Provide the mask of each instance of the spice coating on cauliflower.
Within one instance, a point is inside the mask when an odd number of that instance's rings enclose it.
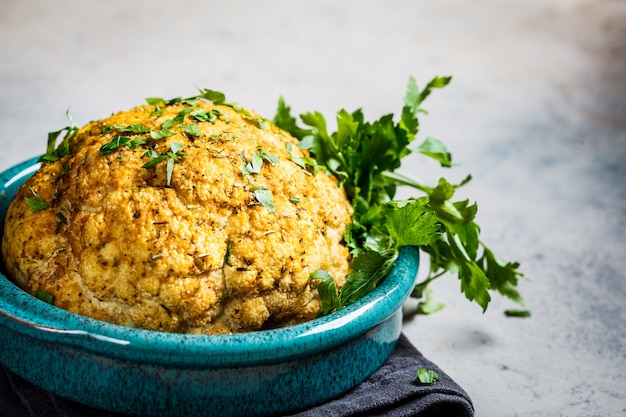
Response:
[[[244,109],[199,101],[191,103],[182,101],[135,107],[82,127],[69,143],[69,154],[53,162],[47,162],[20,188],[7,213],[2,250],[7,275],[30,294],[49,293],[56,306],[89,317],[126,326],[159,331],[208,334],[242,332],[287,325],[308,320],[319,314],[320,302],[311,273],[319,269],[329,271],[340,289],[350,268],[350,256],[343,239],[346,226],[351,220],[352,208],[335,178],[304,163],[309,156],[292,136]],[[45,203],[44,209],[33,210],[27,200],[35,197]]]

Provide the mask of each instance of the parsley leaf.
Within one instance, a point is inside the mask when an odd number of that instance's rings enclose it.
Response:
[[[191,123],[189,124],[185,124],[180,126],[181,129],[186,132],[190,135],[196,137],[202,136],[202,133],[196,124]]]
[[[440,380],[441,378],[439,374],[432,370],[424,368],[425,367],[420,367],[417,372],[416,378],[414,382],[422,385],[431,385]]]
[[[142,165],[142,168],[147,169],[151,168],[161,162],[167,159],[167,155],[162,155],[153,150],[148,150],[150,151],[145,152],[143,156],[145,158],[152,158],[151,160],[147,162]]]
[[[141,125],[137,124],[133,124],[131,125],[115,125],[110,128],[115,129],[121,132],[126,133],[147,133],[151,130]]]
[[[164,154],[160,154],[154,150],[149,150],[142,156],[146,158],[151,158],[151,160],[143,164],[141,168],[149,169],[164,161],[167,161],[166,166],[166,181],[167,187],[171,187],[171,181],[173,173],[174,164],[181,161],[181,157],[187,155],[181,151],[183,146],[181,143],[170,143],[170,150]]]
[[[408,246],[417,246],[428,245],[434,242],[438,237],[439,224],[435,214],[428,206],[428,199],[424,197],[405,201],[393,201],[386,203],[383,207],[381,223],[387,231],[397,247]]]
[[[184,122],[184,119],[186,115],[192,111],[192,108],[183,108],[174,118],[164,121],[161,127],[161,130],[168,130],[171,128]]]
[[[226,252],[224,258],[224,264],[226,264],[228,266],[233,267],[233,265],[230,258],[231,257],[232,241],[229,239],[227,242]]]
[[[32,212],[36,212],[41,211],[48,208],[49,206],[31,187],[29,188],[34,197],[26,197],[25,200],[26,204],[28,205]]]
[[[224,104],[226,101],[226,97],[223,93],[216,91],[208,89],[199,89],[200,93],[199,97],[200,97],[209,101],[213,102],[215,104]]]
[[[190,116],[194,117],[195,118],[199,121],[206,122],[213,122],[217,119],[217,115],[211,110],[205,110],[199,109],[201,110],[195,110],[191,112],[190,111]]]
[[[257,201],[268,210],[271,212],[276,212],[275,205],[272,196],[271,190],[264,188],[254,188],[254,194]]]
[[[36,295],[37,298],[49,304],[53,304],[54,299],[53,295],[43,290],[39,289],[38,288]]]
[[[47,148],[46,153],[39,158],[39,162],[54,162],[62,158],[62,157],[70,155],[70,142],[77,136],[79,128],[70,114],[69,113],[69,108],[66,112],[66,117],[70,123],[68,126],[56,131],[48,133]],[[57,149],[56,144],[58,137],[64,132],[66,132],[63,139]]]
[[[308,157],[300,157],[292,153],[293,148],[290,142],[286,142],[286,150],[291,160],[305,170],[309,171],[309,167],[312,171],[313,175],[316,175],[319,169],[319,167],[315,159]]]
[[[175,135],[175,133],[167,129],[162,129],[158,131],[150,131],[150,135],[152,139],[156,140],[160,140]]]
[[[274,119],[274,123],[290,133],[293,136],[301,141],[303,140],[303,138],[309,134],[309,130],[305,129],[301,129],[297,124],[297,119],[290,114],[291,108],[287,106],[283,97],[281,96],[279,100],[277,112]]]
[[[340,301],[338,297],[335,283],[332,276],[327,271],[321,270],[317,270],[311,274],[311,279],[315,281],[318,280],[320,281],[316,287],[320,296],[322,303],[320,314],[323,315],[327,314],[340,307]]]
[[[261,129],[265,129],[266,125],[263,119],[252,114],[251,112],[244,108],[236,105],[234,104],[229,104],[229,106],[233,108],[236,111],[250,120],[258,127]]]
[[[113,152],[119,148],[124,146],[130,149],[136,149],[138,145],[145,144],[148,142],[142,137],[135,138],[124,136],[116,136],[113,140],[104,145],[100,149],[100,154],[107,155]]]
[[[442,167],[452,167],[452,155],[448,150],[444,143],[437,139],[430,137],[428,137],[423,143],[416,148],[416,151],[424,155],[432,158],[436,160],[440,163]]]
[[[146,102],[151,105],[157,105],[165,102],[166,100],[160,97],[148,97],[147,99],[146,97]]]

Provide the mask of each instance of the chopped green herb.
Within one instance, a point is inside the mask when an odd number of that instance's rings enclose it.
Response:
[[[186,104],[191,106],[195,106],[200,100],[200,98],[196,96],[192,97],[191,97],[183,99],[182,102]]]
[[[221,117],[228,123],[230,123],[230,119],[226,113],[225,113],[219,109],[213,109],[213,113],[220,117]]]
[[[184,119],[186,115],[192,111],[192,109],[190,108],[186,108],[182,110],[172,119],[168,120],[167,120],[162,124],[161,129],[164,130],[168,130],[171,128],[184,122]]]
[[[182,121],[178,116],[174,118],[166,121],[162,124],[162,129],[160,130],[169,130],[170,128],[182,123]]]
[[[49,304],[53,304],[54,299],[53,295],[43,290],[39,289],[38,288],[36,295],[37,298]]]
[[[233,265],[231,262],[230,258],[231,254],[232,242],[230,239],[227,242],[227,244],[226,251],[224,259],[224,263],[229,266],[232,267]]]
[[[27,197],[26,196],[25,201],[31,210],[33,212],[37,212],[48,208],[49,206],[31,187],[29,188],[34,197]]]
[[[261,129],[265,129],[265,125],[264,120],[254,115],[246,109],[242,107],[233,104],[229,104],[233,109],[253,122]]]
[[[59,221],[56,226],[55,231],[55,232],[57,235],[60,231],[62,226],[68,224],[67,221],[66,217],[61,213],[57,211],[56,215],[59,220]]]
[[[150,98],[146,98],[146,102],[151,105],[157,105],[161,104],[165,105],[165,106],[179,103],[183,101],[184,100],[180,97],[176,97],[172,99],[166,100],[162,98],[158,97],[148,97]]]
[[[171,186],[171,180],[173,172],[174,165],[177,161],[173,158],[170,157],[167,162],[166,169],[166,182],[168,187]]]
[[[150,135],[152,139],[156,140],[160,140],[175,135],[175,133],[166,129],[162,129],[158,131],[150,131]]]
[[[416,378],[414,382],[423,385],[431,385],[440,380],[441,378],[439,374],[432,370],[421,367],[418,369]]]
[[[165,103],[166,100],[162,98],[158,97],[148,97],[150,98],[146,98],[146,102],[151,105],[157,105],[163,103]]]
[[[152,111],[150,116],[154,118],[158,118],[164,113],[165,109],[165,107],[160,107],[159,104],[155,104],[154,107],[153,111]]]
[[[62,157],[70,155],[70,143],[76,136],[79,129],[71,115],[70,116],[69,109],[66,113],[66,117],[70,123],[68,126],[56,131],[48,133],[47,149],[45,154],[39,158],[39,162],[54,162],[62,158]],[[60,145],[56,149],[56,144],[58,137],[64,132],[66,132]]]
[[[175,142],[173,143],[171,143],[170,146],[171,154],[169,151],[168,154],[170,157],[176,159],[178,163],[178,161],[177,156],[181,156],[179,155],[178,155],[184,144]],[[172,153],[174,154],[176,155],[172,155]]]
[[[162,155],[153,150],[147,150],[143,155],[144,158],[151,158],[151,161],[149,161],[142,165],[142,168],[148,169],[156,165],[161,162],[167,158],[167,155]]]
[[[250,163],[246,165],[246,170],[251,174],[259,174],[263,163],[263,159],[258,152],[255,152],[252,157],[252,159]]]
[[[217,119],[217,115],[211,110],[196,110],[191,112],[190,113],[190,117],[191,116],[202,122],[213,122]]]
[[[166,171],[166,184],[170,188],[174,165],[176,162],[180,162],[182,157],[186,155],[185,153],[181,152],[183,145],[180,143],[170,143],[170,151],[164,154],[160,154],[153,150],[149,150],[143,154],[143,158],[151,158],[151,160],[143,164],[141,168],[147,169],[151,168],[164,161],[167,160]]]
[[[196,124],[190,123],[192,124],[185,124],[180,126],[181,129],[191,135],[195,137],[202,136],[202,133]]]
[[[200,93],[199,97],[200,97],[209,101],[213,102],[215,104],[225,104],[226,100],[226,98],[224,94],[220,92],[208,89],[199,89]]]
[[[289,155],[291,160],[302,168],[306,170],[310,167],[313,172],[313,175],[317,175],[319,167],[315,159],[307,157],[300,157],[292,153],[293,148],[290,142],[286,142],[286,150]]]
[[[327,271],[321,270],[317,270],[310,275],[311,279],[315,281],[318,280],[320,281],[316,287],[320,296],[322,303],[320,315],[324,315],[329,313],[340,307],[341,304],[338,295],[335,283],[331,275]]]
[[[299,203],[301,202],[301,198],[296,196],[292,196],[291,198],[290,196],[290,201],[294,203]]]
[[[104,145],[100,149],[100,153],[103,155],[107,155],[113,152],[119,148],[124,146],[130,149],[136,149],[138,145],[145,144],[148,142],[140,137],[134,138],[126,136],[116,136],[113,140]]]
[[[279,163],[279,159],[276,156],[263,151],[263,147],[259,146],[258,148],[257,146],[257,151],[254,153],[256,154],[264,160],[268,162],[273,166],[277,165]]]
[[[270,190],[266,188],[255,188],[254,193],[255,197],[260,204],[264,207],[271,212],[275,212],[276,211],[274,202],[272,196],[272,194]]]
[[[243,166],[240,166],[240,170],[244,176],[248,177],[249,180],[252,181],[249,177],[250,174],[260,174],[262,166],[264,161],[267,161],[273,166],[279,163],[279,159],[275,156],[267,153],[263,151],[262,147],[259,146],[252,156],[251,160],[249,162],[244,152],[242,153],[242,157],[244,164]]]
[[[127,125],[125,126],[121,125],[117,125],[111,126],[111,129],[113,129],[126,133],[147,133],[151,130],[141,125],[137,124],[133,124],[131,125]]]

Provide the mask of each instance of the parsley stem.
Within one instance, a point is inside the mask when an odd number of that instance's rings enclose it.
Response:
[[[407,185],[425,192],[425,193],[430,194],[433,192],[433,189],[418,182],[412,178],[400,173],[396,172],[386,171],[382,171],[381,175],[387,178],[392,180],[401,185]]]
[[[438,273],[430,276],[422,282],[415,284],[412,292],[410,297],[419,298],[423,298],[424,291],[429,284],[449,271],[447,270],[443,270]]]

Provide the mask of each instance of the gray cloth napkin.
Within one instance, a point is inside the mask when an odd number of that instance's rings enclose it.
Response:
[[[404,334],[401,335],[396,348],[386,363],[368,379],[351,391],[335,399],[321,405],[288,416],[291,417],[368,417],[372,416],[391,417],[432,417],[436,416],[455,417],[472,417],[474,413],[473,404],[465,391],[439,368],[423,356],[408,340]],[[121,414],[106,412],[81,405],[49,393],[15,375],[5,367],[0,364],[0,416],[5,417],[125,417]],[[422,367],[435,371],[441,376],[440,380],[431,385],[422,385],[415,383],[417,370]]]

